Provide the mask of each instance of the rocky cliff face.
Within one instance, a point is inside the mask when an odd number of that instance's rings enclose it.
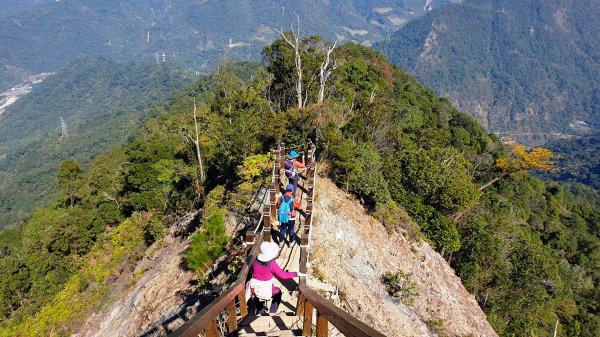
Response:
[[[349,312],[388,336],[497,336],[473,296],[467,292],[452,269],[441,256],[426,243],[410,242],[400,234],[388,235],[383,225],[367,214],[361,204],[339,189],[328,179],[322,178],[317,181],[316,216],[312,237],[313,244],[309,260],[311,264],[311,278],[319,278],[339,288],[339,305]],[[400,300],[389,296],[381,276],[388,271],[395,272],[400,270],[409,274],[417,293],[404,303]]]
[[[189,309],[196,305],[199,298],[194,292],[195,286],[194,282],[197,277],[195,273],[184,268],[184,251],[189,245],[189,240],[184,240],[170,232],[160,241],[154,244],[149,248],[144,257],[136,266],[123,271],[117,280],[115,280],[112,294],[114,299],[90,317],[74,336],[80,337],[105,336],[156,336],[165,335],[172,324],[181,324],[180,316],[185,316]]]

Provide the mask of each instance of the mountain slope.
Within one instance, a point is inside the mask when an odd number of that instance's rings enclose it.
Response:
[[[590,186],[600,191],[600,132],[595,132],[585,136],[569,139],[563,139],[551,142],[547,145],[551,150],[561,156],[559,163],[561,170],[559,173],[549,176],[557,180],[576,181]]]
[[[86,58],[72,63],[42,83],[31,93],[7,108],[0,118],[0,226],[4,226],[24,216],[39,205],[48,203],[53,197],[56,171],[61,161],[71,158],[85,163],[114,146],[122,145],[140,129],[144,121],[155,114],[149,108],[167,97],[170,92],[180,88],[189,81],[181,69],[163,64],[146,63],[136,64],[121,64],[102,59]],[[68,137],[61,140],[61,130],[60,117],[65,121]]]
[[[216,0],[193,2],[178,0],[162,0],[150,1],[126,0],[115,2],[83,0],[65,0],[37,5],[29,10],[10,17],[0,18],[0,63],[34,72],[53,71],[75,58],[86,55],[107,56],[120,60],[144,59],[153,60],[157,57],[175,59],[196,70],[204,71],[206,66],[227,54],[245,58],[258,56],[263,46],[279,36],[273,29],[289,29],[290,25],[296,22],[295,12],[301,17],[304,35],[317,34],[342,42],[350,40],[371,41],[383,39],[383,34],[390,32],[412,18],[425,12],[424,0],[412,0],[401,3],[389,0],[371,1],[367,4],[362,1],[346,0],[318,1],[314,0],[256,1],[245,0],[225,1]],[[444,4],[449,0],[433,1],[433,6]],[[0,83],[6,89],[7,83]]]
[[[226,228],[242,224],[250,228],[260,214],[248,211],[256,198],[254,192],[267,184],[272,169],[269,148],[282,141],[295,148],[311,139],[317,139],[320,174],[331,178],[345,193],[327,208],[347,211],[331,216],[334,222],[366,211],[381,222],[365,232],[376,246],[389,235],[399,244],[398,256],[413,249],[425,254],[425,262],[435,267],[443,263],[434,250],[450,263],[487,315],[487,320],[500,336],[551,336],[559,319],[557,336],[596,337],[600,328],[597,300],[600,296],[600,241],[598,234],[600,196],[594,190],[546,183],[522,171],[509,174],[502,162],[517,161],[500,142],[471,118],[391,64],[373,50],[352,43],[341,46],[334,51],[340,65],[331,76],[325,101],[318,103],[316,90],[307,90],[306,108],[276,109],[277,103],[291,93],[272,91],[276,81],[293,73],[294,59],[290,46],[279,40],[271,46],[273,65],[245,69],[243,78],[227,67],[182,92],[161,108],[160,118],[149,120],[137,138],[124,148],[97,158],[86,172],[71,160],[60,164],[58,194],[51,207],[38,210],[23,226],[0,232],[0,307],[4,320],[0,332],[27,335],[69,334],[81,327],[84,315],[111,303],[116,276],[141,260],[146,248],[176,227],[177,219],[191,210],[203,209],[200,220],[182,230],[185,237],[198,230],[191,240],[193,248],[187,255],[187,267],[197,271],[200,281],[207,281],[207,267],[219,256],[227,240]],[[393,307],[404,315],[412,298],[420,317],[414,328],[429,333],[444,329],[463,333],[445,312],[435,314],[435,308],[473,307],[472,298],[464,294],[448,267],[435,268],[437,274],[448,276],[424,286],[428,268],[420,269],[418,258],[384,260],[349,248],[340,254],[365,269],[350,269],[349,274],[373,284],[381,276],[390,293],[406,304]],[[304,53],[306,74],[313,74],[325,55],[317,47]],[[196,128],[191,112],[196,103],[200,117],[199,142],[202,165],[188,133]],[[459,298],[437,294],[436,287],[446,283]],[[329,269],[318,271],[318,262],[313,264],[315,277],[325,278]],[[400,232],[410,243],[396,241]],[[461,321],[466,326],[477,327],[477,322]],[[471,309],[460,316],[479,315]],[[393,301],[379,292],[386,305]],[[346,233],[334,232],[336,237],[346,238]],[[380,265],[373,267],[369,259],[376,259]],[[226,262],[235,266],[235,255]],[[416,286],[425,296],[415,295]]]
[[[383,224],[367,214],[360,203],[338,188],[328,178],[318,178],[318,198],[316,204],[317,210],[310,259],[313,277],[321,277],[338,288],[343,299],[340,304],[349,312],[387,336],[434,336],[438,335],[455,336],[497,336],[475,299],[463,286],[460,280],[442,257],[426,243],[411,242],[398,233],[389,235]],[[386,272],[396,273],[399,269],[408,275],[415,288],[415,295],[400,300],[389,295],[382,278]]]
[[[439,254],[426,243],[414,243],[403,238],[400,234],[388,235],[384,226],[365,211],[362,205],[340,189],[328,178],[318,177],[317,220],[314,227],[309,283],[319,287],[319,279],[339,287],[339,291],[344,297],[338,305],[387,336],[404,336],[408,335],[429,336],[443,333],[453,336],[497,336],[473,296],[464,289],[460,280]],[[125,294],[109,306],[91,315],[78,332],[78,336],[138,336],[143,332],[157,336],[161,325],[168,329],[173,329],[182,323],[180,317],[192,317],[191,313],[209,302],[204,298],[199,308],[194,307],[198,297],[190,283],[193,275],[176,267],[185,263],[182,251],[189,246],[189,241],[169,235],[165,235],[165,242],[157,243],[148,249],[144,259],[135,267],[122,274],[120,278],[126,279],[134,270],[143,271],[143,276],[128,288],[125,282],[117,282]],[[414,304],[405,304],[387,295],[380,275],[389,270],[395,271],[399,268],[411,273],[411,279],[415,281],[418,294],[414,299]],[[444,323],[435,326],[435,321]]]
[[[600,127],[600,87],[597,82],[600,77],[600,42],[598,44],[600,7],[597,1],[484,0],[480,1],[467,1],[436,10],[423,17],[411,22],[394,34],[389,41],[378,45],[391,60],[442,95],[449,97],[460,109],[468,111],[489,129],[502,134],[512,134],[516,137],[556,132],[573,134],[570,124],[577,120],[585,121],[596,128]]]

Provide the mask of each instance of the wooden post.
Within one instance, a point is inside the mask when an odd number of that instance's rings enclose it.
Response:
[[[246,230],[245,240],[246,244],[250,246],[254,244],[255,234],[256,233],[252,230],[248,230],[247,232]]]
[[[307,190],[307,195],[311,197],[313,196],[314,181],[314,177],[312,177],[309,175],[308,175]],[[307,174],[311,174],[309,170]]]
[[[271,208],[273,208],[269,205],[265,205],[264,209],[263,210],[263,227],[264,237],[265,241],[271,241]]]
[[[228,304],[227,308],[229,315],[228,324],[229,330],[230,332],[237,331],[237,315],[235,303],[235,299]]]
[[[303,294],[301,293],[299,293],[296,309],[296,313],[295,311],[296,316],[302,316],[304,312],[304,307],[306,300]]]
[[[207,327],[205,328],[204,332],[206,337],[219,337],[219,332],[218,334],[216,319],[211,319]]]
[[[276,202],[276,197],[277,197],[274,184],[271,184],[270,191],[269,203],[270,209],[270,214],[273,219],[276,219]]]
[[[275,192],[277,196],[280,192],[280,174],[281,164],[280,155],[279,157],[280,152],[279,151],[275,149],[271,149],[271,152],[274,159],[274,166],[273,181],[275,185]]]
[[[317,316],[317,328],[316,337],[327,337],[328,335],[328,322],[326,317],[320,313],[318,311]]]
[[[243,286],[238,295],[239,300],[240,312],[240,316],[244,317],[245,316],[249,315],[248,314],[247,300],[245,296],[245,286],[244,288]]]
[[[308,301],[305,302],[304,311],[303,333],[304,336],[312,336],[312,326],[313,308],[313,304]]]
[[[308,213],[312,213],[313,209],[313,198],[311,197],[307,197],[307,204],[305,212]]]
[[[311,167],[313,165],[314,161],[313,159],[315,155],[315,151],[316,147],[315,144],[310,144],[310,148],[308,151],[308,157],[309,155],[308,161],[306,164],[307,167]]]
[[[307,245],[309,244],[308,239],[309,241],[310,226],[310,222],[312,215],[313,214],[307,211],[306,214],[304,226],[304,228],[301,239],[301,245]]]
[[[309,243],[309,235],[308,231],[304,230],[301,235],[301,243],[299,243],[303,246],[307,246]]]
[[[286,152],[285,147],[285,143],[282,142],[280,145],[280,167],[281,167],[285,168]]]

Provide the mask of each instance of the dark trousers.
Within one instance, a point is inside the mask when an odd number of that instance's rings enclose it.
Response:
[[[271,305],[269,309],[270,314],[271,313],[276,313],[281,302],[282,296],[282,292],[280,291],[273,295],[273,296],[271,300]],[[253,297],[254,301],[254,307],[256,310],[257,314],[261,315],[266,313],[266,309],[262,301],[255,297]]]
[[[290,183],[294,186],[294,191],[293,189],[292,194],[295,198],[296,195],[296,192],[298,184],[300,178],[299,175],[292,176],[294,177],[289,178]]]
[[[279,232],[279,242],[283,242],[286,234],[288,234],[289,240],[289,242],[293,242],[295,238],[295,228],[294,230],[295,224],[295,219],[291,219],[286,223],[281,223],[281,226]]]

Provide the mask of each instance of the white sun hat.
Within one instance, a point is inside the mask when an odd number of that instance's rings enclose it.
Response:
[[[267,262],[274,259],[279,253],[279,248],[277,244],[273,242],[269,242],[267,241],[260,244],[260,252],[258,256],[257,257],[258,260],[262,262]]]

